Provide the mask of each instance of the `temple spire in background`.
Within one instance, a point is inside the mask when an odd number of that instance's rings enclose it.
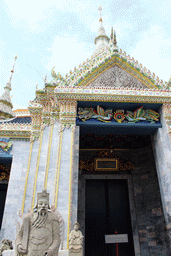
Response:
[[[16,62],[17,56],[15,56],[14,64],[13,65],[9,79],[5,87],[4,86],[4,91],[0,98],[0,119],[5,119],[12,118],[13,116],[12,110],[13,106],[11,100],[10,92],[12,88],[11,84],[12,78],[14,71],[15,64]]]

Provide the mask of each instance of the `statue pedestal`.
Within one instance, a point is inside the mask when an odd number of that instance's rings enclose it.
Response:
[[[69,256],[69,251],[67,250],[59,250],[59,254],[57,255],[62,256]]]
[[[79,253],[81,252],[77,253],[71,252],[73,253],[69,253],[69,256],[83,256],[83,253]]]
[[[83,250],[77,250],[79,251],[75,250],[73,251],[69,251],[69,256],[83,256]]]
[[[5,250],[4,252],[3,250],[2,256],[15,256],[15,254],[14,250]]]
[[[7,250],[3,252],[2,255],[3,256],[15,256],[15,254],[14,250]],[[67,250],[59,250],[59,254],[57,255],[62,256],[69,256],[69,251]],[[76,255],[77,256],[77,254],[73,254],[71,255]],[[79,253],[78,256],[80,256]]]

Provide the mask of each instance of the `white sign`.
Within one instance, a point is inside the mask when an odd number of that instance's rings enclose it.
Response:
[[[116,234],[114,235],[105,235],[105,243],[127,243],[128,241],[128,235],[126,234]]]

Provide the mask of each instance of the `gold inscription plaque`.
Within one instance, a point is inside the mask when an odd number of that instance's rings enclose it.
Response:
[[[95,161],[95,171],[119,171],[119,160],[116,158],[96,158]]]

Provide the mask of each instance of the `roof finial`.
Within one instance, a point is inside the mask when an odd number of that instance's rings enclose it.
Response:
[[[8,83],[7,83],[6,87],[8,87],[11,91],[11,84],[12,76],[14,72],[15,63],[17,58],[17,56],[16,54],[13,66],[11,72]]]
[[[113,25],[111,28],[111,41],[113,41]]]
[[[37,81],[36,84],[36,90],[39,90]]]
[[[99,23],[100,22],[102,22],[102,18],[101,11],[102,9],[101,4],[98,9],[100,13]]]
[[[114,31],[114,46],[117,46],[116,35],[115,29]]]
[[[100,5],[98,9],[100,13],[100,17],[99,21],[101,23],[98,25],[100,25],[98,29],[98,33],[96,38],[95,39],[95,45],[96,43],[95,52],[96,52],[104,47],[108,46],[109,42],[109,40],[110,40],[106,34],[105,30],[102,23],[102,19],[101,12],[102,8]]]

